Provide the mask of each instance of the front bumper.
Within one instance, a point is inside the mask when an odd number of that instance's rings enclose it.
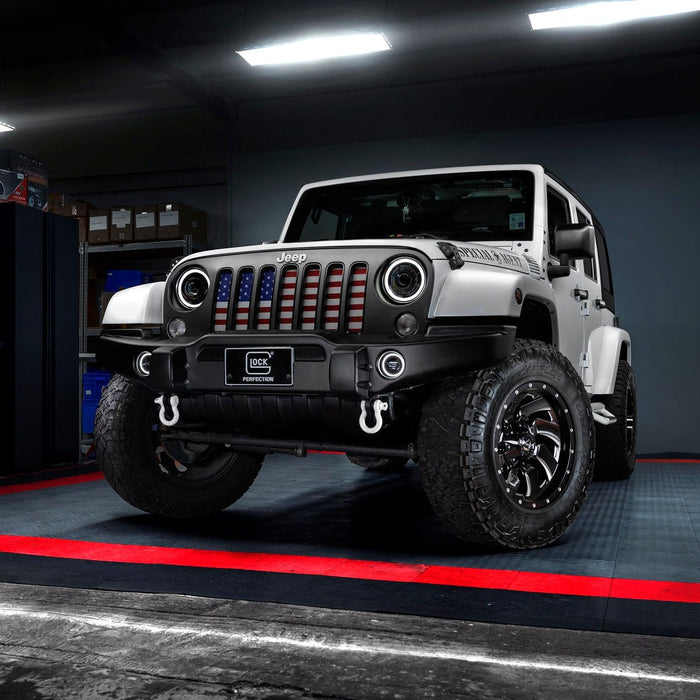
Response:
[[[258,333],[229,335],[225,333],[209,334],[192,341],[104,334],[98,339],[97,362],[107,369],[127,376],[156,392],[169,392],[181,394],[204,393],[295,395],[320,395],[362,398],[385,394],[424,384],[501,361],[511,351],[515,334],[515,326],[470,327],[458,335],[425,337],[409,341],[346,344],[334,342],[324,336],[313,334],[266,334]],[[291,384],[254,384],[232,386],[226,370],[226,349],[272,350],[292,347],[294,359]],[[377,369],[378,359],[387,351],[399,352],[405,361],[405,368],[401,376],[391,380],[381,376]],[[144,378],[135,371],[136,358],[144,351],[150,352],[150,374]]]

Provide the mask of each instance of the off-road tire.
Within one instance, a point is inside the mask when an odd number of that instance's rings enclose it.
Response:
[[[596,424],[596,433],[597,455],[594,477],[596,480],[607,481],[628,479],[634,471],[636,454],[636,384],[632,368],[628,362],[620,360],[617,372],[614,393],[609,397],[602,397],[607,409],[618,419],[614,424],[607,426]]]
[[[425,491],[436,514],[458,537],[480,545],[521,549],[541,547],[557,540],[574,521],[586,497],[593,472],[595,440],[590,402],[580,378],[567,359],[551,346],[541,342],[517,340],[510,356],[497,366],[445,381],[435,389],[424,404],[419,435],[418,462]],[[548,479],[544,464],[553,473]],[[529,482],[532,486],[529,498],[526,491]]]
[[[263,460],[259,455],[226,451],[222,448],[201,446],[202,456],[187,468],[173,460],[159,445],[159,425],[154,393],[116,373],[103,392],[96,412],[94,432],[97,462],[107,481],[124,500],[145,512],[175,518],[194,518],[207,516],[220,511],[238,500],[248,490],[258,473]]]
[[[387,458],[378,457],[355,455],[348,454],[347,457],[351,463],[369,470],[385,472],[396,472],[402,470],[406,465],[408,460],[400,457],[385,457]]]

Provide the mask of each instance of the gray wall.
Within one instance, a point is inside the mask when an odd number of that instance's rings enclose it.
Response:
[[[606,229],[613,268],[617,310],[622,325],[633,337],[633,363],[637,377],[639,397],[639,453],[700,452],[699,419],[700,372],[694,360],[700,343],[700,314],[697,309],[700,276],[695,243],[700,229],[700,113],[669,117],[391,141],[277,151],[262,151],[232,154],[229,168],[232,209],[229,213],[234,246],[276,239],[297,191],[306,182],[342,176],[401,169],[497,163],[536,162],[546,165],[574,188],[591,205]]]

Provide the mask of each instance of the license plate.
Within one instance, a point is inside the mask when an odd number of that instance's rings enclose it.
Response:
[[[293,386],[293,375],[294,353],[292,347],[276,347],[274,348],[227,348],[225,352],[225,367],[226,385],[233,386]]]

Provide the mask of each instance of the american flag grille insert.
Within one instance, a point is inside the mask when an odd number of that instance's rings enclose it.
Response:
[[[367,263],[355,263],[348,267],[340,263],[331,263],[324,268],[316,263],[302,266],[292,264],[279,268],[268,266],[257,269],[247,266],[237,271],[221,270],[218,277],[212,325],[214,332],[257,330],[308,331],[315,330],[344,331],[355,334],[363,332],[368,270]]]
[[[246,330],[249,325],[251,301],[253,290],[254,271],[250,269],[245,269],[240,272],[239,278],[237,294],[235,298],[235,307],[234,318],[235,330]]]
[[[224,270],[220,272],[217,287],[217,293],[214,312],[214,332],[220,332],[227,330],[228,311],[231,293],[232,279],[233,275],[231,270]]]

